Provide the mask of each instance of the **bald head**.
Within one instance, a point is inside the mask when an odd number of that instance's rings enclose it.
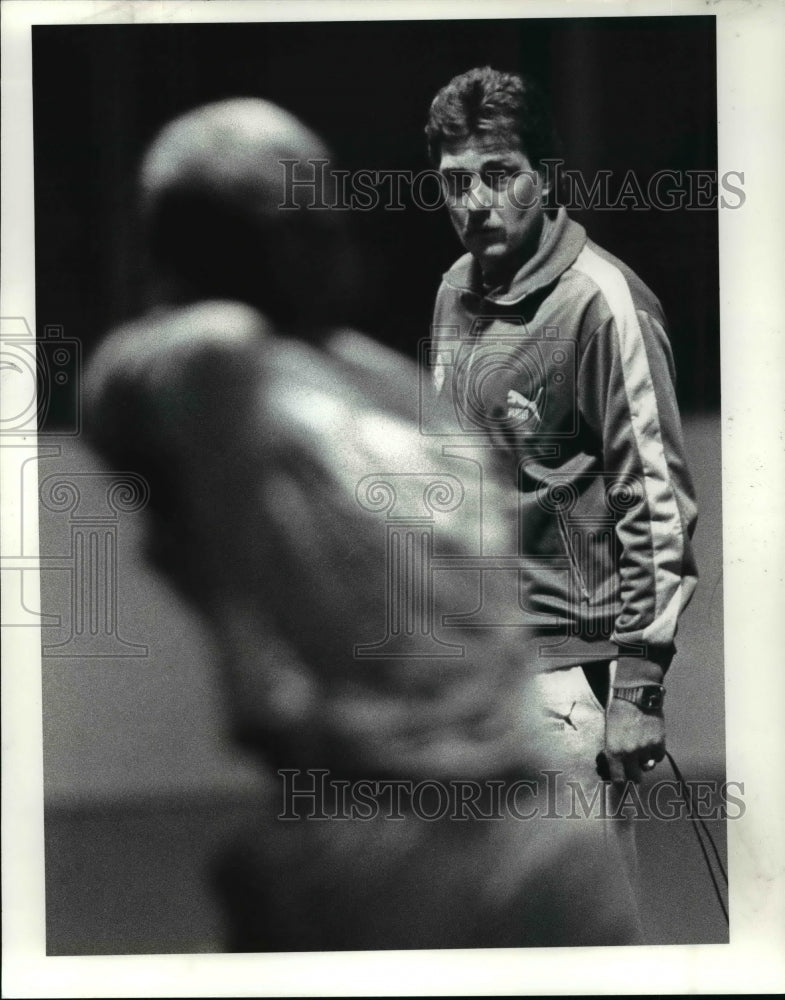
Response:
[[[164,127],[146,153],[141,170],[141,183],[145,206],[151,210],[161,199],[178,190],[203,191],[228,205],[235,203],[260,215],[277,216],[279,206],[286,200],[282,161],[295,160],[304,164],[312,159],[329,159],[329,151],[320,138],[292,115],[272,103],[260,99],[242,98],[205,105],[183,115]]]
[[[338,213],[308,206],[330,204],[330,193],[321,191],[320,180],[329,180],[329,170],[315,167],[312,161],[329,161],[330,154],[324,142],[294,116],[266,100],[240,97],[203,106],[185,114],[166,125],[146,151],[140,170],[142,205],[153,262],[168,280],[165,296],[174,299],[228,298],[244,301],[262,310],[283,327],[329,324],[345,288],[346,250]],[[285,189],[292,172],[296,179],[306,179],[314,184]],[[286,168],[283,161],[295,161],[295,166]]]

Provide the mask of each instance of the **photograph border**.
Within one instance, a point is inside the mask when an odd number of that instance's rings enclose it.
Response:
[[[780,707],[785,700],[782,657],[774,628],[783,607],[783,408],[785,372],[782,326],[785,220],[782,184],[784,71],[781,50],[785,10],[777,0],[749,4],[736,0],[702,3],[643,2],[634,6],[621,0],[534,0],[526,5],[504,2],[286,2],[267,4],[226,0],[163,3],[5,0],[2,6],[2,260],[0,318],[23,317],[35,331],[31,24],[42,23],[167,23],[241,21],[356,20],[716,15],[718,51],[719,171],[744,170],[746,201],[741,211],[720,212],[724,589],[726,680],[727,776],[744,783],[745,816],[728,826],[731,914],[731,944],[624,948],[570,949],[569,960],[556,949],[499,949],[468,951],[45,957],[41,663],[40,630],[34,627],[3,629],[3,994],[10,997],[516,994],[779,992],[785,988],[783,873],[783,805],[776,779],[785,751]],[[30,554],[37,552],[37,501],[2,476],[3,543],[23,521]],[[13,468],[3,444],[0,453],[4,474]]]

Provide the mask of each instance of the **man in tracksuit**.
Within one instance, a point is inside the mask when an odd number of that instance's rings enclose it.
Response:
[[[578,773],[609,779],[617,789],[627,781],[637,781],[664,756],[663,679],[671,661],[679,616],[695,590],[696,574],[690,543],[697,515],[675,397],[673,363],[660,302],[628,267],[594,244],[562,208],[551,208],[547,160],[552,154],[552,134],[543,99],[531,81],[485,67],[456,76],[433,100],[426,130],[430,157],[442,177],[449,216],[467,253],[446,272],[438,293],[429,358],[435,390],[455,415],[456,429],[469,436],[482,431],[510,458],[519,493],[520,604],[540,634],[534,657],[552,720],[549,739],[573,756]]]

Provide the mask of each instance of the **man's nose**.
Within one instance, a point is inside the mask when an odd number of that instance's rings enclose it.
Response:
[[[472,185],[467,198],[467,208],[472,211],[489,211],[493,206],[493,192],[491,188],[482,181],[478,181]]]

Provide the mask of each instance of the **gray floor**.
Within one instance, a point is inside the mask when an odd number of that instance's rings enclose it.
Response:
[[[226,949],[221,911],[210,885],[210,863],[232,832],[254,819],[254,804],[218,800],[206,801],[118,807],[70,812],[64,808],[48,812],[46,827],[47,899],[47,950],[50,955],[157,953],[187,953],[219,951]],[[673,822],[639,821],[638,837],[645,936],[651,944],[719,943],[728,941],[728,933],[695,837],[686,820]],[[723,823],[709,823],[727,866]]]

